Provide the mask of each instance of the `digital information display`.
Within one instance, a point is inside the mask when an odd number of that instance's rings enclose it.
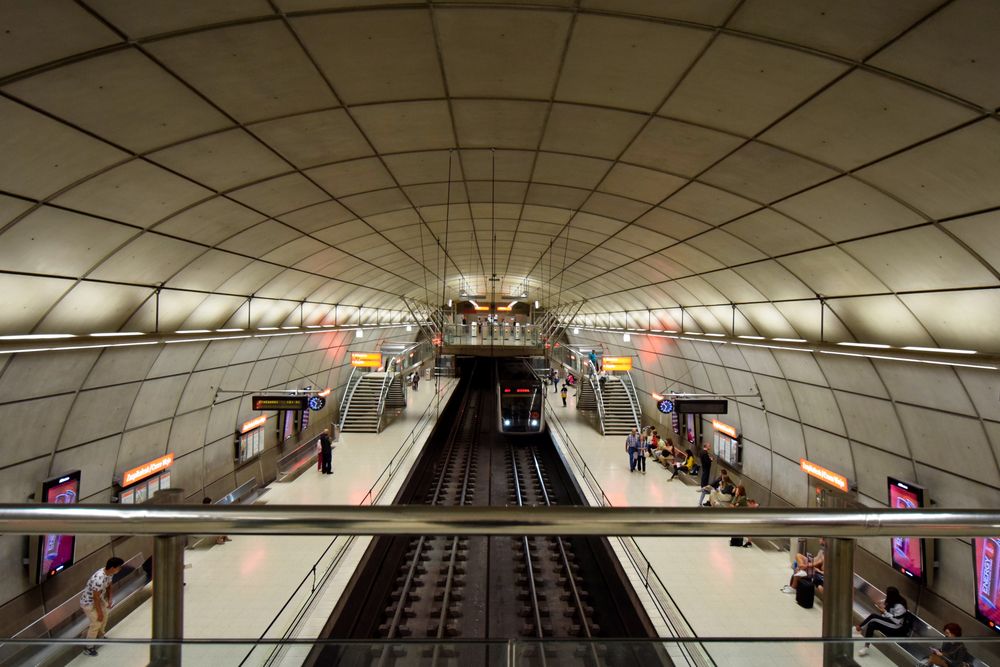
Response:
[[[271,396],[261,395],[254,395],[252,398],[252,410],[256,411],[267,410],[303,410],[307,408],[308,397],[304,396],[284,395],[275,395]]]
[[[67,568],[74,562],[75,542],[75,535],[65,535],[49,534],[42,536],[39,552],[39,579],[53,576]],[[79,499],[80,481],[81,475],[80,471],[74,471],[70,473],[42,482],[42,502],[49,504],[76,504]]]
[[[1000,632],[1000,573],[997,568],[1000,564],[1000,537],[974,538],[975,587],[976,593],[975,607],[977,619],[996,631]]]
[[[727,414],[728,410],[728,401],[724,400],[710,399],[683,399],[679,398],[674,401],[674,407],[676,411],[680,413],[699,414]]]
[[[891,556],[894,569],[911,578],[923,582],[925,578],[924,557],[924,544],[921,538],[901,537],[891,537]],[[888,482],[888,492],[890,509],[918,509],[923,507],[923,489],[915,485],[889,477]]]

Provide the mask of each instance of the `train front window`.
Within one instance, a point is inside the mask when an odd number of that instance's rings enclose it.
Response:
[[[541,414],[541,397],[536,390],[528,390],[532,393],[517,392],[503,392],[501,404],[502,408],[503,426],[521,429],[526,428],[532,420],[536,426]]]

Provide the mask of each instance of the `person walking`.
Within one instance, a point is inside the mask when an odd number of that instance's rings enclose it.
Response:
[[[86,635],[87,639],[98,639],[104,637],[110,609],[113,605],[111,590],[112,579],[121,569],[124,564],[124,559],[113,557],[107,560],[105,566],[94,573],[87,582],[80,599],[80,605],[90,622]],[[83,650],[84,654],[91,656],[97,656],[97,645],[88,645]]]
[[[632,428],[629,436],[627,437],[625,445],[626,450],[629,456],[629,461],[630,473],[635,471],[636,467],[636,455],[638,448],[639,450],[641,440],[636,429]]]
[[[589,359],[594,369],[593,373],[597,373],[600,371],[598,359],[594,350],[592,349],[589,354]]]
[[[711,467],[714,457],[712,457],[709,443],[703,443],[703,447],[699,457],[701,482],[700,486],[703,487],[709,486],[709,482],[711,478]]]
[[[560,392],[560,394],[562,401],[563,407],[567,407],[567,399],[568,393],[567,386],[564,384]]]
[[[321,450],[322,469],[321,474],[332,474],[332,441],[329,434],[329,430],[325,429],[319,436],[319,442]]]
[[[646,455],[649,449],[649,433],[644,431],[639,437],[639,444],[636,453],[636,467],[642,474],[646,474]]]

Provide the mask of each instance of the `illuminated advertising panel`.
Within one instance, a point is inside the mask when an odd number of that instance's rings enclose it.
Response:
[[[39,560],[38,567],[39,579],[53,576],[69,567],[74,562],[75,544],[75,536],[69,535],[47,534],[42,537],[38,556]],[[49,504],[76,504],[79,499],[80,481],[81,475],[80,471],[74,471],[68,474],[46,480],[42,484],[42,490],[41,494],[42,502]]]
[[[800,461],[800,468],[810,476],[815,478],[841,491],[845,492],[849,491],[848,479],[844,476],[829,470],[803,458]]]
[[[892,537],[891,544],[891,550],[892,562],[894,569],[911,578],[921,581],[925,579],[923,540],[919,538],[903,537]],[[923,507],[923,489],[915,485],[891,478],[888,478],[889,506],[895,509],[918,509]]]
[[[1000,538],[974,538],[975,590],[976,591],[975,608],[977,619],[994,630],[1000,632],[1000,572],[998,568],[1000,564]]]

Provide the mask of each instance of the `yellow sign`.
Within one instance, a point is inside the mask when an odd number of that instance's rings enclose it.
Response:
[[[809,475],[819,480],[844,492],[849,492],[849,487],[847,478],[807,460],[803,458],[799,460],[801,469]]]
[[[382,353],[368,353],[352,352],[351,357],[351,365],[355,367],[374,368],[379,368],[382,364]]]
[[[630,371],[632,368],[632,357],[610,357],[604,356],[601,361],[601,366],[602,370],[611,371]]]

